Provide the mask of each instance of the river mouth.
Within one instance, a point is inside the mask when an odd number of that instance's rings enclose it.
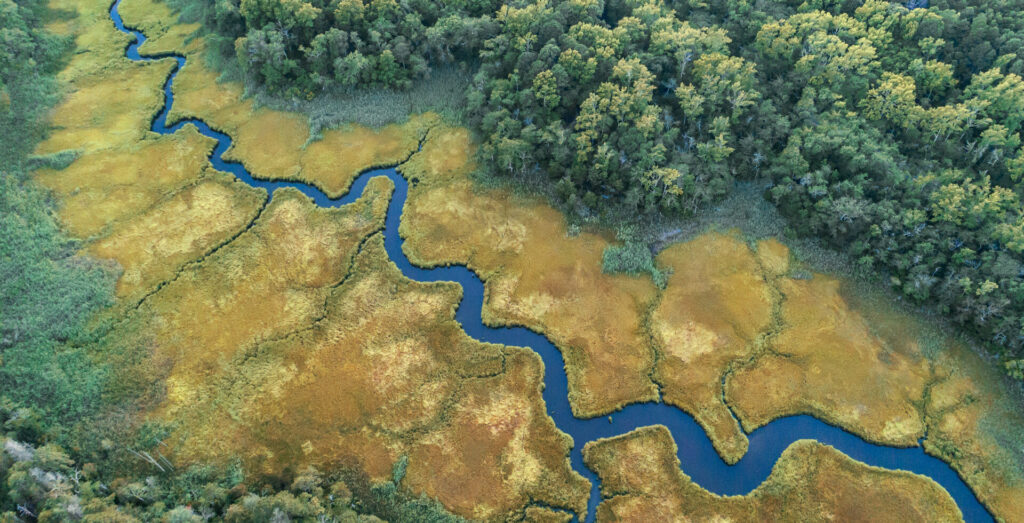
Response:
[[[217,144],[209,159],[214,168],[231,174],[252,187],[266,189],[268,201],[277,189],[289,187],[299,190],[320,207],[340,207],[358,200],[369,180],[385,176],[394,184],[395,190],[389,203],[383,232],[386,253],[405,277],[418,282],[453,282],[462,286],[463,294],[454,318],[469,336],[483,342],[530,348],[542,358],[545,367],[543,397],[549,414],[558,428],[573,438],[574,446],[570,456],[572,468],[592,482],[586,521],[593,521],[600,498],[598,476],[584,465],[581,450],[586,442],[620,435],[640,427],[658,424],[667,426],[678,446],[677,454],[684,472],[703,488],[720,495],[745,495],[764,482],[784,450],[797,440],[809,439],[830,445],[852,458],[872,466],[909,471],[929,477],[947,490],[967,521],[993,521],[992,516],[954,470],[946,463],[925,453],[922,447],[898,448],[872,444],[851,433],[807,415],[780,418],[748,434],[749,449],[739,462],[730,466],[721,459],[704,430],[689,414],[661,402],[630,405],[608,417],[581,419],[573,415],[568,400],[568,384],[561,352],[544,336],[523,327],[495,328],[486,326],[480,317],[485,294],[483,281],[465,265],[426,269],[413,265],[405,255],[398,231],[410,184],[395,167],[366,171],[356,178],[347,194],[334,200],[313,185],[296,182],[257,180],[241,163],[225,161],[222,157],[232,144],[231,136],[214,129],[200,119],[185,119],[167,125],[167,118],[174,101],[172,88],[176,75],[187,62],[184,56],[170,54],[142,56],[138,49],[147,38],[141,32],[125,26],[118,11],[120,0],[110,7],[110,16],[118,30],[135,37],[124,54],[130,60],[143,61],[173,59],[176,63],[164,85],[164,104],[152,120],[151,130],[159,134],[172,134],[187,125],[192,125],[203,135],[216,140]]]

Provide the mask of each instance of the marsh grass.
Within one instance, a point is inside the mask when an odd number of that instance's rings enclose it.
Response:
[[[448,123],[461,124],[465,121],[465,109],[466,92],[471,82],[471,74],[466,70],[455,67],[434,69],[430,77],[419,81],[409,90],[371,89],[325,91],[310,100],[288,99],[273,96],[264,91],[253,88],[251,82],[246,82],[247,93],[260,105],[277,110],[302,113],[309,117],[311,140],[320,139],[322,131],[348,124],[357,124],[373,128],[379,128],[390,124],[406,122],[411,115],[432,112],[440,114]]]
[[[393,466],[392,481],[373,484],[369,490],[369,495],[355,501],[363,508],[372,514],[378,514],[394,521],[414,521],[432,523],[459,523],[467,520],[448,512],[440,502],[421,493],[418,497],[400,488],[401,481],[404,477],[408,463],[408,456],[403,454]]]
[[[791,445],[782,453],[765,482],[747,495],[719,497],[705,490],[679,471],[679,461],[676,456],[677,446],[667,428],[655,424],[616,437],[588,442],[583,451],[585,463],[599,475],[604,496],[598,510],[598,520],[607,513],[624,520],[659,520],[670,514],[685,518],[692,515],[723,520],[802,520],[809,514],[828,513],[840,520],[890,518],[894,520],[915,519],[942,521],[960,520],[960,513],[953,501],[938,484],[912,473],[874,468],[853,460],[832,447],[810,440],[800,440]]]
[[[678,222],[680,230],[674,241],[689,239],[709,230],[739,229],[748,242],[767,237],[783,238],[797,260],[790,272],[790,278],[817,272],[843,276],[841,294],[850,305],[868,318],[874,334],[879,335],[886,319],[903,318],[892,330],[909,332],[918,341],[922,355],[936,363],[952,351],[954,360],[961,366],[973,367],[965,371],[985,392],[985,396],[1004,399],[990,403],[979,417],[977,430],[999,444],[996,453],[1005,455],[999,464],[1007,468],[1014,477],[1024,476],[1024,440],[1021,431],[1024,420],[1014,407],[1024,400],[1024,387],[999,373],[994,367],[968,363],[977,360],[970,354],[958,354],[962,351],[972,352],[991,365],[993,358],[975,338],[965,333],[933,306],[913,303],[904,299],[888,285],[889,274],[879,271],[866,271],[844,255],[828,247],[824,242],[811,238],[797,236],[771,202],[762,197],[765,186],[752,183],[742,183],[728,197],[688,220]],[[946,456],[962,456],[966,470],[986,461],[983,456],[974,455],[969,441],[944,442],[938,438],[931,438],[935,445],[946,445]],[[964,349],[951,348],[951,340],[963,343]],[[940,423],[941,416],[928,422]]]

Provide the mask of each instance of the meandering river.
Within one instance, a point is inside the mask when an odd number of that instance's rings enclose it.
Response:
[[[484,294],[483,281],[464,265],[426,269],[414,266],[404,254],[398,230],[408,192],[408,181],[393,168],[372,170],[359,175],[345,196],[332,200],[314,186],[301,183],[257,180],[239,163],[225,161],[222,156],[231,146],[231,137],[212,129],[200,119],[184,119],[167,126],[167,117],[173,103],[172,82],[187,60],[181,55],[140,56],[139,48],[147,38],[139,31],[125,26],[118,11],[120,0],[110,7],[110,15],[118,30],[134,35],[135,39],[126,49],[126,58],[137,61],[172,59],[177,63],[164,84],[165,103],[152,122],[151,130],[160,134],[171,134],[187,125],[193,125],[205,136],[215,139],[217,144],[209,159],[213,167],[232,174],[248,185],[265,189],[271,199],[276,190],[287,187],[298,189],[321,207],[339,207],[359,199],[369,179],[381,176],[390,179],[395,187],[387,212],[384,234],[386,252],[406,277],[419,282],[447,281],[461,284],[463,296],[456,313],[456,319],[470,336],[483,342],[528,347],[541,356],[545,367],[543,396],[548,412],[559,429],[572,436],[575,444],[570,457],[572,467],[592,482],[586,521],[593,521],[600,498],[598,476],[583,464],[581,449],[586,442],[622,434],[639,427],[661,424],[669,428],[679,448],[678,455],[683,471],[703,488],[720,495],[746,494],[762,483],[783,451],[798,439],[812,439],[833,446],[852,458],[873,466],[911,471],[931,478],[945,488],[956,502],[968,522],[993,521],[992,516],[952,468],[946,463],[925,453],[921,447],[896,448],[872,444],[851,433],[806,415],[778,419],[748,434],[749,450],[736,465],[727,465],[718,455],[703,429],[691,416],[676,408],[659,402],[630,405],[608,418],[578,419],[570,411],[566,377],[561,353],[547,338],[526,328],[494,328],[484,325],[481,316]]]

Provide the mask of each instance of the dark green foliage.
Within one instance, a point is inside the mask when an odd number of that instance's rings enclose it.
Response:
[[[912,10],[882,1],[819,3],[664,2],[659,0],[611,0],[603,8],[586,9],[572,3],[509,3],[498,35],[486,42],[470,105],[483,138],[482,163],[494,173],[513,179],[550,179],[553,190],[575,213],[588,216],[626,207],[638,215],[691,213],[730,190],[736,178],[771,182],[768,194],[800,233],[823,237],[847,252],[867,271],[887,270],[901,293],[916,301],[934,304],[1004,353],[1010,372],[1019,375],[1024,346],[1024,220],[1018,195],[1024,188],[1024,154],[1020,140],[1024,111],[1020,50],[1024,11],[969,2]],[[646,246],[627,242],[605,252],[605,270],[636,273],[653,269]]]
[[[63,343],[75,337],[84,321],[93,310],[111,302],[112,280],[109,268],[91,259],[75,255],[75,244],[64,238],[42,205],[43,195],[11,173],[0,180],[0,308],[0,352],[2,359],[0,370],[0,390],[13,399],[38,406],[49,415],[65,420],[76,419],[95,408],[105,373],[83,350]]]
[[[6,171],[23,162],[24,157],[39,139],[43,130],[40,118],[56,99],[59,92],[52,74],[61,56],[69,45],[69,41],[40,30],[46,2],[39,0],[0,0],[0,82],[0,168]]]
[[[364,86],[408,89],[413,81],[429,76],[432,67],[472,59],[481,43],[497,31],[492,15],[499,4],[493,0],[469,0],[450,2],[427,0],[400,2],[393,0],[310,0],[217,0],[213,3],[200,0],[178,0],[171,4],[179,7],[185,19],[202,21],[214,34],[214,42],[223,53],[230,44],[243,72],[271,92],[296,97],[311,98],[323,90]]]
[[[4,395],[41,413],[41,430],[47,430],[58,423],[80,419],[98,408],[106,373],[84,350],[67,343],[79,335],[84,321],[96,309],[111,302],[113,280],[110,267],[76,254],[76,244],[63,235],[49,212],[48,197],[28,180],[27,171],[35,167],[63,167],[75,157],[73,152],[40,157],[26,156],[43,131],[38,119],[56,98],[52,75],[65,44],[42,31],[42,1],[0,1],[0,25],[5,45],[0,47],[0,87],[8,96],[9,104],[0,108],[0,203],[0,389]]]
[[[958,55],[942,38],[957,15],[923,10],[908,11],[868,2],[848,16],[815,12],[801,13],[764,27],[755,43],[765,70],[779,77],[766,92],[791,121],[792,132],[770,157],[767,169],[776,185],[768,192],[798,232],[825,238],[848,253],[866,270],[886,269],[891,275],[891,284],[912,300],[935,305],[1005,354],[1008,361],[1021,357],[1024,339],[1024,267],[1021,205],[1018,195],[1022,157],[1020,139],[1024,86],[1019,76],[1006,70],[1013,60],[1000,60],[1001,66],[971,74],[938,58]],[[807,68],[806,52],[810,41],[836,55]],[[778,34],[796,34],[783,43]]]
[[[155,460],[132,475],[110,475],[92,464],[74,460],[58,445],[44,442],[37,427],[41,422],[33,409],[19,407],[7,400],[0,400],[0,521],[58,521],[86,519],[97,521],[205,521],[211,519],[226,521],[380,521],[367,515],[371,514],[393,521],[459,522],[463,520],[445,511],[436,500],[411,495],[392,482],[373,484],[357,474],[342,469],[339,476],[328,477],[310,466],[276,487],[267,485],[251,490],[252,482],[246,482],[239,464],[221,467],[195,465],[178,472],[165,459]],[[395,464],[396,478],[403,474],[406,459]],[[157,456],[157,452],[141,451],[138,456]]]
[[[658,287],[664,288],[667,282],[667,275],[655,266],[653,256],[647,244],[635,241],[628,241],[620,245],[608,245],[603,254],[603,270],[607,273],[624,273],[634,275],[649,273]]]
[[[481,138],[480,163],[491,175],[528,186],[540,181],[570,212],[584,218],[686,216],[719,199],[743,179],[771,185],[767,193],[800,233],[823,237],[847,252],[868,272],[888,271],[893,284],[911,300],[934,304],[1003,353],[1009,371],[1020,378],[1024,345],[1024,223],[1019,195],[1024,189],[1024,79],[1024,0],[998,4],[973,0],[892,3],[879,0],[712,2],[669,0],[416,2],[325,0],[180,0],[233,48],[249,76],[274,91],[303,96],[331,86],[407,86],[439,64],[459,62],[478,67],[467,93],[468,116]],[[628,244],[608,249],[607,270],[659,274],[645,259],[644,247]]]
[[[400,489],[399,485],[405,474],[408,463],[408,457],[403,454],[393,466],[392,481],[373,485],[369,489],[369,495],[364,499],[357,499],[360,507],[388,521],[410,521],[436,523],[457,523],[465,520],[446,511],[438,501],[427,497],[422,493],[418,498]]]
[[[479,91],[470,94],[470,107],[485,139],[481,151],[489,167],[510,177],[529,177],[539,170],[550,177],[558,195],[577,213],[593,214],[610,205],[624,205],[635,212],[680,214],[725,194],[747,160],[737,153],[737,137],[744,135],[759,110],[753,63],[731,55],[728,38],[722,29],[698,27],[679,19],[661,2],[624,2],[616,4],[614,22],[597,9],[585,9],[574,3],[531,4],[503,12],[503,32],[485,44],[476,83]],[[744,148],[756,147],[749,139]]]

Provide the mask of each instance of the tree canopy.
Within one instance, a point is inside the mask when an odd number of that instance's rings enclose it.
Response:
[[[933,303],[1004,354],[1008,371],[1024,379],[1024,222],[1019,198],[1024,186],[1024,79],[1024,0],[997,5],[979,0],[940,0],[902,4],[879,0],[772,0],[757,2],[742,0],[533,0],[434,2],[423,0],[218,0],[207,16],[207,26],[234,41],[238,59],[250,79],[273,91],[298,95],[329,87],[406,87],[443,63],[460,62],[476,67],[467,97],[470,120],[481,138],[481,163],[491,174],[513,180],[544,180],[571,213],[592,217],[613,209],[638,215],[687,215],[729,193],[737,180],[758,180],[798,233],[825,238],[867,270],[888,270],[893,286],[913,301]]]

